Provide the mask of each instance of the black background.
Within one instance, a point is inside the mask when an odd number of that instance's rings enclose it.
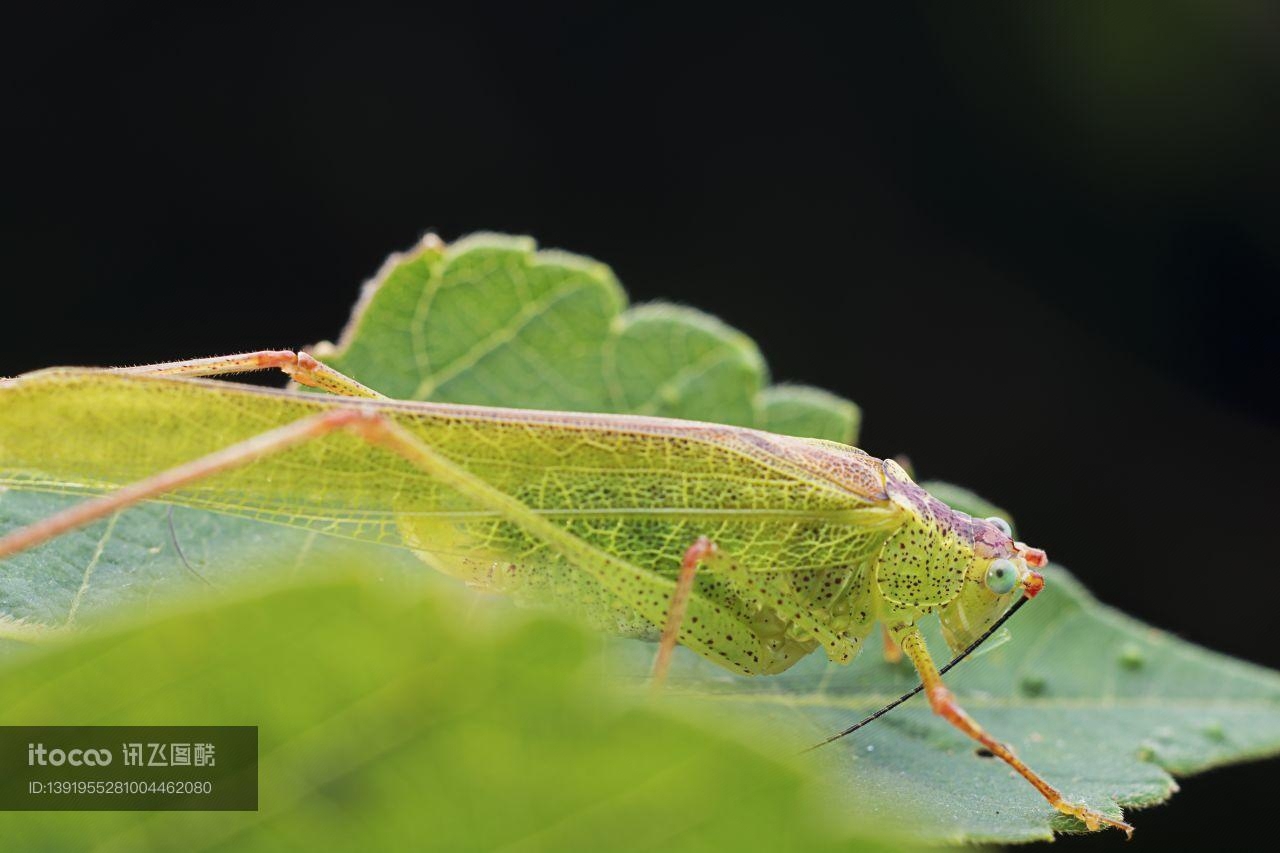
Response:
[[[151,9],[127,3],[78,10],[56,7],[5,25],[0,376],[57,363],[122,364],[310,343],[337,334],[361,281],[430,228],[449,239],[480,228],[519,233],[611,263],[636,301],[670,298],[712,311],[760,341],[777,379],[813,383],[853,398],[865,409],[864,448],[878,455],[909,454],[921,475],[964,483],[1014,511],[1027,538],[1073,569],[1106,602],[1197,642],[1270,666],[1280,665],[1273,606],[1280,597],[1274,491],[1280,468],[1277,319],[1280,314],[1280,14],[1266,3],[1167,3],[975,8],[962,4],[825,18],[793,6],[768,14],[696,15],[688,5],[639,11],[594,4],[554,11],[455,6],[390,12]],[[1220,840],[1236,847],[1267,825],[1275,763],[1225,769],[1188,780],[1172,805],[1138,814],[1137,849]],[[1072,840],[1071,846],[1115,846],[1117,838]]]

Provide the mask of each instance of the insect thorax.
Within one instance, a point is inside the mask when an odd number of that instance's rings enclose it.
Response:
[[[968,516],[950,509],[914,483],[895,462],[885,460],[886,490],[892,500],[904,510],[903,524],[884,542],[876,569],[877,589],[887,609],[908,616],[912,611],[929,612],[953,600],[962,590],[974,561],[972,521]]]

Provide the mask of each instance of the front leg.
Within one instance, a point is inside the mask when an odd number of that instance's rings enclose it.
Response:
[[[1009,747],[991,736],[957,704],[954,696],[943,682],[927,648],[923,637],[916,625],[897,625],[890,628],[894,639],[916,667],[933,711],[982,745],[994,755],[1004,761],[1029,782],[1060,812],[1073,816],[1084,822],[1090,830],[1098,830],[1103,824],[1123,830],[1129,837],[1134,829],[1126,823],[1110,818],[1083,805],[1067,802],[1060,792],[1019,759]]]

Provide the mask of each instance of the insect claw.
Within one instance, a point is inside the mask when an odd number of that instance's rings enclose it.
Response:
[[[1054,804],[1058,811],[1076,818],[1084,823],[1090,831],[1098,831],[1104,825],[1124,831],[1127,840],[1131,840],[1134,832],[1133,827],[1123,821],[1110,818],[1085,806],[1060,801]]]

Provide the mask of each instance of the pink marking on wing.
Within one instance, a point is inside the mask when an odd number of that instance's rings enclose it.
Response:
[[[730,433],[731,438],[764,450],[771,455],[782,459],[835,483],[868,500],[879,502],[888,500],[881,461],[857,448],[836,443],[800,439],[752,430],[738,429]]]

